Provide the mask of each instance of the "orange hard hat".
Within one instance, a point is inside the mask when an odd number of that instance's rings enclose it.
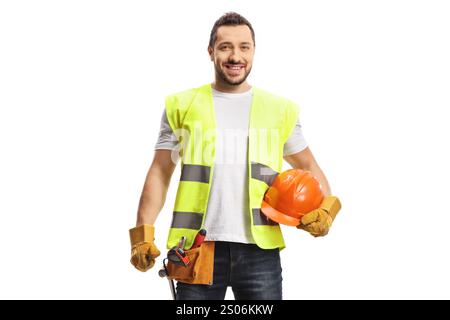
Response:
[[[299,169],[290,169],[279,174],[266,192],[261,207],[261,211],[269,218],[274,221],[285,225],[296,226],[300,224],[300,220],[303,215],[319,207],[323,200],[324,196],[320,184],[310,172]]]

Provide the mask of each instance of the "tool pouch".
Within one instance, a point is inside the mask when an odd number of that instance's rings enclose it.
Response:
[[[204,241],[199,248],[196,248],[184,251],[191,262],[186,267],[184,266],[177,265],[169,261],[167,265],[168,277],[170,279],[190,284],[206,284],[211,285],[213,282],[214,254],[214,241]]]

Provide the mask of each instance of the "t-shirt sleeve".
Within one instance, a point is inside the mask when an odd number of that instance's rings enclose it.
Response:
[[[283,155],[285,156],[297,153],[303,150],[308,146],[303,134],[301,127],[301,125],[299,119],[297,119],[297,122],[290,136],[287,140],[284,145],[283,151]]]
[[[169,124],[167,117],[166,111],[165,108],[162,116],[159,134],[155,147],[155,150],[162,149],[174,150],[178,143],[178,141]]]

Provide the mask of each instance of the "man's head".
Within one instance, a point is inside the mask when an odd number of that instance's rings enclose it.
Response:
[[[237,13],[230,12],[225,14],[216,21],[212,29],[208,48],[208,52],[211,59],[214,63],[216,75],[216,80],[220,81],[227,85],[233,86],[237,86],[241,84],[245,81],[251,70],[255,48],[255,36],[254,31],[249,21]]]

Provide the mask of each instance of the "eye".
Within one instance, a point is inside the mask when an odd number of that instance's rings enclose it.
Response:
[[[243,50],[247,50],[251,48],[248,46],[243,46],[242,48]]]

